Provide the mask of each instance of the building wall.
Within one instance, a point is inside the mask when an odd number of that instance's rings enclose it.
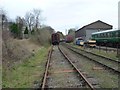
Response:
[[[99,20],[95,22],[85,26],[77,31],[76,30],[75,37],[76,38],[81,37],[85,40],[89,40],[91,37],[91,35],[94,31],[95,32],[106,30],[112,29],[112,25],[107,24]]]
[[[120,29],[120,0],[118,3],[118,29]]]
[[[96,29],[97,30],[91,30],[87,29],[86,31],[85,29],[86,33],[85,41],[89,40],[93,37],[91,37],[92,33],[100,31]],[[101,31],[103,31],[102,29]]]
[[[82,30],[77,30],[79,31],[75,32],[75,38],[82,37],[86,36],[85,35],[85,30],[84,29],[80,29]]]

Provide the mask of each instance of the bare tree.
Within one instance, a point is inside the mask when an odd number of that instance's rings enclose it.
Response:
[[[18,28],[18,36],[21,40],[22,38],[22,31],[24,24],[24,23],[23,19],[19,16],[17,16],[16,21]]]
[[[0,26],[2,27],[2,31],[4,27],[7,27],[7,15],[6,11],[2,8],[0,8],[0,20],[1,24],[0,22],[1,25]]]
[[[38,30],[39,26],[40,27],[42,19],[41,14],[42,11],[38,9],[33,9],[34,22],[35,29]]]
[[[38,32],[38,30],[41,26],[41,22],[43,19],[41,15],[41,12],[43,12],[39,9],[34,9],[31,11],[26,13],[25,17],[25,21],[27,25],[29,32],[29,37],[31,34],[31,32],[34,28],[35,32],[37,30]]]
[[[25,21],[28,27],[29,31],[29,36],[31,34],[32,28],[34,24],[34,17],[32,13],[31,12],[27,12],[25,16]]]

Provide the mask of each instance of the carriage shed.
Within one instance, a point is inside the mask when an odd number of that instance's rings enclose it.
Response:
[[[84,41],[90,40],[92,37],[91,38],[92,34],[92,33],[105,30],[109,30],[113,28],[113,26],[99,20],[97,21],[92,23],[82,27],[83,28],[78,29],[75,33],[75,38],[82,37]]]

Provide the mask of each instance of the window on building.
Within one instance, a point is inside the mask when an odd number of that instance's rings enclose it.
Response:
[[[117,31],[117,36],[120,37],[120,31]]]
[[[112,33],[110,31],[110,37],[112,37]]]
[[[100,35],[100,34],[97,35],[99,39]]]
[[[118,32],[116,32],[115,35],[115,37],[118,37]]]
[[[107,36],[110,37],[110,33],[108,31]]]
[[[96,38],[98,38],[98,35],[96,35]]]
[[[99,37],[102,37],[102,35],[101,33]]]
[[[104,38],[106,36],[104,32],[103,35]]]
[[[108,35],[109,34],[105,33],[105,37],[108,37]]]

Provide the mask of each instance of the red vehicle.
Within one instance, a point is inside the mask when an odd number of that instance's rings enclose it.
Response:
[[[55,45],[59,45],[60,39],[60,37],[58,33],[53,33],[51,39],[52,37],[52,44]]]
[[[73,36],[69,35],[67,35],[66,38],[66,43],[68,43],[73,42]]]

